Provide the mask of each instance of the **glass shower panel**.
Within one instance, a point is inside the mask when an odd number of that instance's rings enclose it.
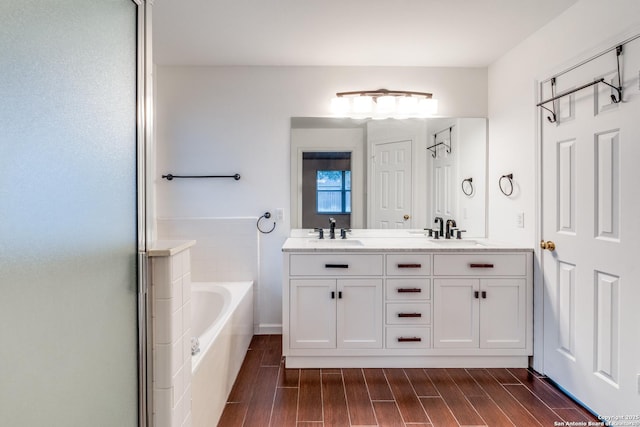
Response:
[[[1,0],[0,11],[0,426],[136,426],[138,417],[137,355],[136,105],[136,4],[130,0]]]

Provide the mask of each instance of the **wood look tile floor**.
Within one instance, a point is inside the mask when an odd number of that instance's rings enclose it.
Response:
[[[219,423],[219,427],[261,427],[405,426],[410,427],[437,426],[552,426],[557,422],[598,422],[595,417],[563,394],[537,373],[523,369],[285,369],[281,354],[281,335],[259,335],[254,336]]]

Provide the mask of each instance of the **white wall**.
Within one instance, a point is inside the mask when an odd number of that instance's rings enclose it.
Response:
[[[539,238],[537,227],[536,187],[537,181],[536,151],[537,113],[537,80],[543,80],[631,36],[640,32],[640,2],[636,0],[580,0],[564,13],[500,58],[489,67],[488,81],[489,87],[489,154],[488,177],[488,234],[490,238],[535,247]],[[533,367],[542,371],[542,304],[543,292],[539,265],[536,260],[534,292],[534,354]],[[509,198],[501,194],[497,184],[500,175],[514,173],[514,195]],[[516,227],[516,215],[520,212],[524,213],[524,228]]]
[[[536,79],[542,80],[556,72],[560,71],[599,51],[612,46],[624,37],[640,30],[640,2],[636,0],[580,0],[564,13],[500,58],[489,67],[488,79],[489,91],[489,167],[488,178],[489,200],[489,237],[503,241],[533,246],[536,242],[536,166],[534,161],[536,154]],[[503,195],[497,186],[500,175],[514,173],[514,192],[510,198]],[[517,212],[524,212],[524,228],[516,228],[516,216]]]
[[[463,236],[474,237],[486,237],[486,157],[485,142],[487,138],[487,121],[479,118],[466,118],[456,120],[458,128],[458,141],[457,139],[459,157],[457,175],[453,185],[457,201],[456,220],[459,229],[466,230]],[[463,180],[472,177],[473,190],[469,196],[463,194],[461,185]],[[468,186],[464,188],[469,190]]]
[[[272,325],[281,324],[281,246],[289,233],[289,129],[291,116],[328,116],[328,100],[338,91],[382,88],[432,92],[439,101],[440,116],[487,117],[487,69],[477,68],[311,67],[157,67],[157,179],[157,217],[257,217],[267,210],[285,209],[285,218],[271,234],[260,236],[261,289],[259,324]],[[242,180],[161,180],[160,175],[169,172],[176,174],[242,174]]]

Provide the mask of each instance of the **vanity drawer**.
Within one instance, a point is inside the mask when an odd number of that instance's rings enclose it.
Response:
[[[422,303],[415,302],[417,303],[386,303],[386,323],[393,325],[405,325],[422,324],[426,325],[431,323],[431,304],[426,302]]]
[[[525,253],[511,254],[489,254],[477,253],[475,254],[446,254],[434,256],[434,274],[440,276],[521,276],[526,275],[527,270],[526,261],[527,258]]]
[[[386,298],[388,300],[431,300],[431,286],[430,279],[418,278],[391,278],[386,280],[385,288]]]
[[[383,255],[367,254],[346,254],[342,253],[336,254],[324,253],[322,254],[292,254],[290,257],[290,275],[295,276],[378,276],[383,274]]]
[[[386,274],[392,276],[404,276],[425,275],[429,275],[431,270],[431,255],[425,254],[390,254],[386,256]]]
[[[386,340],[385,344],[386,348],[400,349],[403,348],[431,348],[431,331],[430,327],[399,327],[393,326],[386,328]]]

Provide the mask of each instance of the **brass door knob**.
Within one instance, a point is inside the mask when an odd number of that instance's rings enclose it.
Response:
[[[403,218],[405,221],[410,219],[410,215],[406,214],[403,216]]]
[[[540,246],[543,250],[544,249],[551,251],[554,251],[556,247],[555,243],[552,241],[547,241],[541,240],[540,242]]]

